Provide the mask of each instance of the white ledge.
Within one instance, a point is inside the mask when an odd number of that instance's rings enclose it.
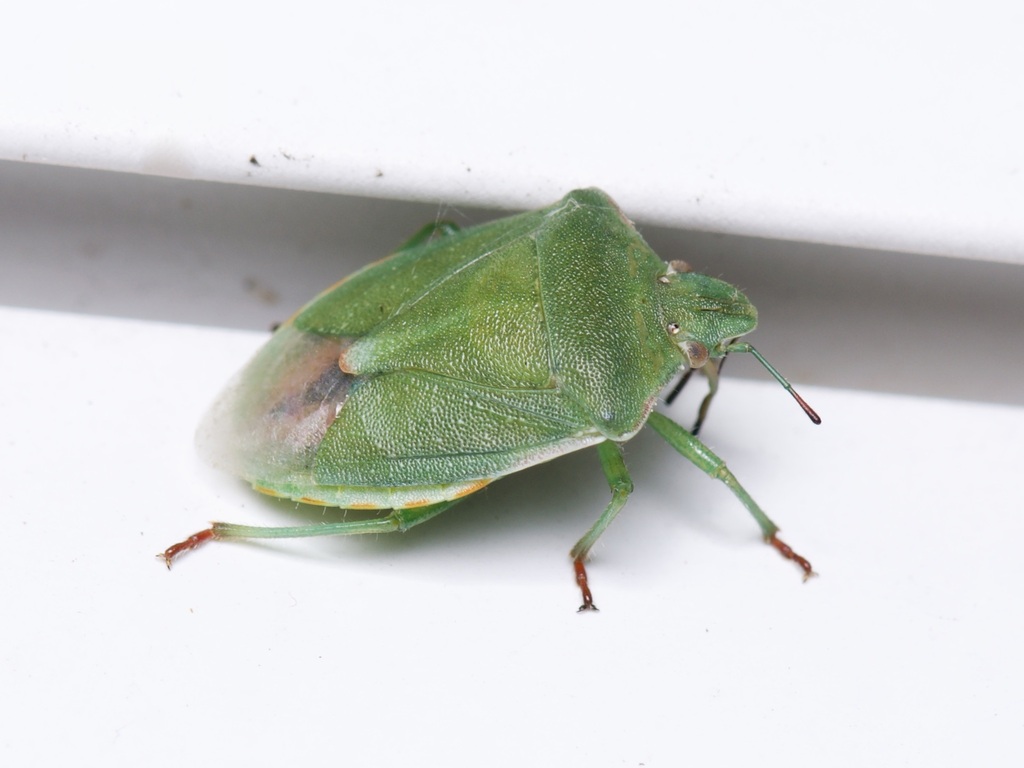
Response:
[[[692,4],[666,15],[663,4],[631,3],[628,8],[539,3],[471,5],[442,2],[326,11],[318,4],[222,12],[194,0],[174,4],[173,14],[141,29],[127,12],[80,14],[70,2],[50,3],[41,11],[21,11],[4,23],[9,30],[38,28],[54,17],[73,20],[69,33],[49,32],[45,52],[28,33],[5,44],[0,158],[317,191],[516,208],[537,208],[576,186],[602,185],[639,221],[676,227],[909,252],[1017,262],[1024,260],[1024,115],[1018,76],[1024,69],[1020,7],[1011,3],[862,2],[848,7],[809,2]]]

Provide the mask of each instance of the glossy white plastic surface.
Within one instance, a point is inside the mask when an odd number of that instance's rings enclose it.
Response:
[[[580,185],[606,187],[637,220],[677,227],[921,253],[1021,262],[1024,251],[1024,111],[1019,74],[1024,68],[1024,5],[999,1],[923,3],[907,0],[825,4],[811,0],[629,3],[463,2],[336,4],[314,2],[219,4],[186,0],[163,6],[99,1],[82,6],[65,1],[24,7],[5,16],[0,158],[309,190],[526,209],[538,207]]]

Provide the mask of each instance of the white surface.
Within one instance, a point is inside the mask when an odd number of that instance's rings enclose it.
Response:
[[[0,158],[375,196],[534,208],[581,184],[603,186],[639,221],[713,231],[1016,262],[1024,261],[1024,93],[1019,80],[1024,67],[1024,5],[999,0],[959,2],[712,2],[656,3],[459,2],[340,4],[329,10],[322,3],[175,3],[164,6],[97,1],[84,6],[64,1],[6,11],[0,94]]]
[[[822,575],[803,586],[795,568],[758,542],[754,523],[724,488],[696,472],[651,434],[636,438],[626,452],[638,491],[596,549],[590,572],[600,613],[580,616],[566,550],[602,509],[608,492],[591,450],[508,479],[402,538],[213,545],[187,556],[168,574],[153,554],[216,518],[252,523],[317,518],[320,509],[295,511],[201,467],[192,452],[192,431],[205,406],[265,335],[0,308],[5,351],[0,396],[3,531],[0,552],[6,630],[0,636],[0,755],[4,764],[177,765],[196,760],[226,765],[676,766],[683,760],[706,765],[1020,765],[1024,623],[1015,598],[1024,573],[1018,476],[1024,409],[804,388],[825,423],[814,429],[775,384],[728,380],[714,406],[704,435]],[[685,422],[693,406],[684,402],[671,411]]]

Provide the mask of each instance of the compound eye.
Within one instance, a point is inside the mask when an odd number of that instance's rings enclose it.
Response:
[[[697,341],[689,340],[682,343],[681,347],[688,359],[691,368],[699,368],[705,365],[709,358],[709,352],[706,346]]]

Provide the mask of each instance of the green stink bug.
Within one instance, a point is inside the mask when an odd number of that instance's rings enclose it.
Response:
[[[281,528],[218,523],[167,549],[162,555],[169,568],[175,556],[211,539],[274,538],[404,531],[435,516],[500,477],[588,446],[596,447],[613,496],[607,508],[570,552],[585,611],[594,607],[583,560],[623,506],[633,487],[619,446],[648,424],[695,466],[725,483],[757,521],[767,542],[811,576],[811,565],[776,537],[778,529],[715,454],[690,432],[652,409],[661,391],[679,370],[706,368],[713,395],[719,362],[729,352],[750,352],[797,400],[816,424],[821,422],[787,382],[752,346],[735,340],[755,328],[758,313],[738,289],[720,280],[691,272],[682,262],[663,263],[608,196],[596,189],[576,190],[550,207],[462,230],[448,224],[428,226],[394,254],[357,272],[321,294],[280,327],[214,405],[199,430],[200,449],[212,463],[244,478],[259,492],[307,503],[345,508],[391,510],[388,515],[366,520]]]

